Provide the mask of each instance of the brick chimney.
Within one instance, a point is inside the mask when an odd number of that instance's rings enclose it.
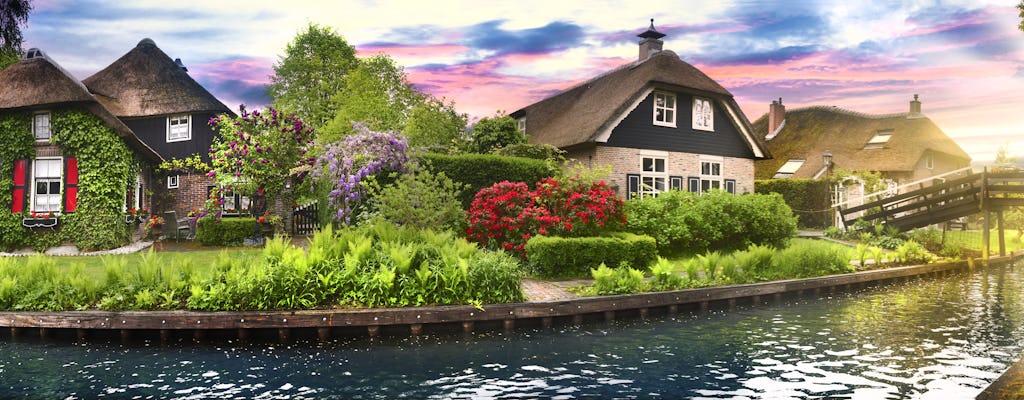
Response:
[[[639,43],[639,61],[644,61],[652,55],[663,50],[663,43],[660,39],[666,35],[657,31],[654,27],[652,17],[649,29],[637,36],[643,39]]]
[[[782,102],[781,96],[777,101],[773,100],[770,106],[768,117],[768,130],[767,134],[769,138],[773,137],[776,131],[783,123],[785,119],[785,107]]]
[[[910,103],[910,108],[908,118],[913,118],[921,116],[921,104],[918,94],[914,94],[913,100]]]

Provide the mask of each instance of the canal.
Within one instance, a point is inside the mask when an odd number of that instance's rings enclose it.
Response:
[[[0,344],[0,397],[91,398],[99,397],[262,398],[424,398],[490,398],[494,397],[543,398],[613,397],[624,398],[803,398],[810,397],[971,399],[1022,355],[1024,312],[1024,266],[1007,266],[814,297],[786,298],[775,304],[750,305],[641,320],[630,320],[542,330],[523,329],[508,333],[347,340],[332,343],[300,342],[289,345],[238,345],[231,342],[161,346],[158,342],[112,343],[4,337]]]

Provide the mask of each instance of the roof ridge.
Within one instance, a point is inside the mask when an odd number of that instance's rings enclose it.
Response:
[[[910,112],[881,114],[871,114],[848,109],[837,106],[819,105],[813,105],[786,110],[787,113],[794,112],[809,111],[818,110],[827,111],[858,117],[872,119],[883,119],[900,117],[905,118],[910,116]],[[928,118],[922,115],[921,118]]]

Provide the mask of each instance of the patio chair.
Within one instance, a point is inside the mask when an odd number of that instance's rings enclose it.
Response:
[[[176,241],[180,241],[181,239],[190,240],[192,239],[192,233],[190,225],[187,223],[187,219],[179,220],[176,217],[176,211],[166,211],[164,214],[165,223],[167,227],[167,230],[165,234],[169,236],[173,234]]]

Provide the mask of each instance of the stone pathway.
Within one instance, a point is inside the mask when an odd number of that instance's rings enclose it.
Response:
[[[573,299],[578,297],[566,289],[568,288],[590,284],[589,280],[546,281],[538,280],[529,278],[522,279],[523,290],[527,297],[528,301],[545,301]]]
[[[48,249],[42,254],[50,256],[91,256],[117,254],[128,254],[137,252],[152,246],[154,242],[148,241],[138,241],[115,249],[89,252],[81,252],[77,247],[70,245],[59,246]],[[0,252],[0,257],[23,256],[28,256],[41,254],[30,249],[25,250],[20,250],[12,253]]]

